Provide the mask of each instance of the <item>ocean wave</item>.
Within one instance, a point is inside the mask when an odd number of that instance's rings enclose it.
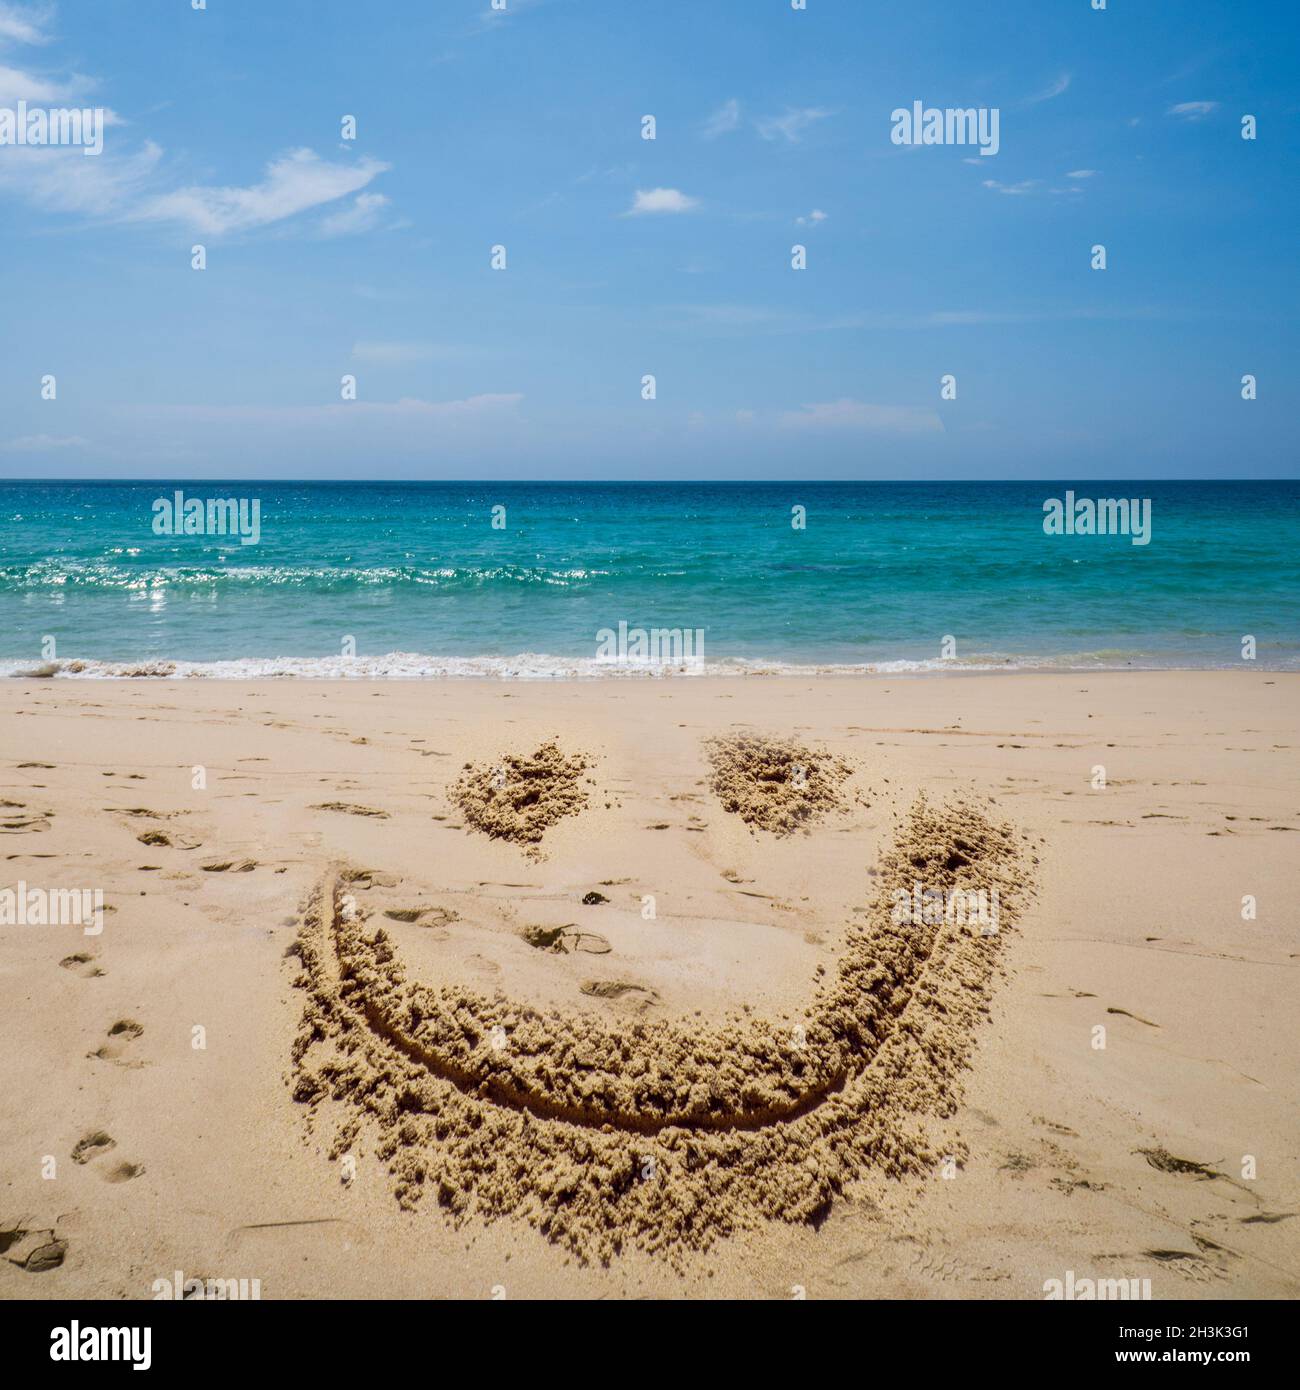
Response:
[[[31,564],[0,566],[0,591],[22,592],[69,589],[114,592],[150,592],[207,588],[252,589],[297,588],[323,592],[380,587],[432,586],[454,590],[480,588],[495,585],[565,587],[609,575],[609,570],[585,566],[467,565],[263,565],[131,566],[102,561],[65,561],[46,559]]]
[[[1141,658],[1116,652],[1041,656],[976,655],[960,659],[897,659],[856,663],[804,662],[737,657],[676,663],[567,657],[525,652],[511,657],[484,656],[452,657],[393,651],[385,655],[348,657],[255,657],[208,661],[157,659],[114,661],[75,658],[42,662],[0,659],[0,678],[103,679],[207,679],[409,680],[466,679],[537,680],[654,679],[716,677],[850,677],[931,675],[977,673],[1054,673],[1184,669],[1237,669],[1241,662],[1223,663],[1217,667],[1198,662]],[[1258,664],[1255,669],[1288,670],[1298,668],[1295,660],[1278,665]]]

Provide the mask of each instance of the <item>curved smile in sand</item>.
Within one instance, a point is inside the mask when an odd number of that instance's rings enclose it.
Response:
[[[866,923],[849,928],[837,971],[813,993],[803,1022],[794,1027],[737,1015],[709,1028],[657,1020],[620,1026],[478,994],[460,986],[410,981],[386,930],[371,927],[346,889],[357,875],[334,869],[322,879],[305,914],[297,945],[307,1003],[295,1050],[295,1097],[317,1109],[329,1098],[348,1107],[330,1153],[347,1153],[368,1124],[378,1130],[377,1155],[388,1163],[400,1202],[411,1205],[428,1189],[456,1216],[521,1214],[584,1257],[607,1258],[628,1240],[650,1249],[703,1248],[718,1236],[763,1219],[818,1220],[846,1185],[874,1170],[898,1175],[937,1162],[919,1119],[947,1116],[990,980],[997,943],[943,921],[897,924],[888,911],[894,892],[918,879],[940,888],[1000,891],[1007,921],[1027,886],[1016,833],[967,804],[935,809],[920,801],[885,861]]]

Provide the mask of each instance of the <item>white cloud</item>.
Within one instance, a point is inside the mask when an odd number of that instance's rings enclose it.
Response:
[[[1018,196],[1030,193],[1039,181],[1029,179],[1010,184],[993,179],[987,179],[982,182],[982,186],[1006,195]]]
[[[130,220],[170,221],[183,223],[198,233],[214,236],[268,225],[357,192],[392,166],[376,160],[364,159],[355,164],[334,164],[323,160],[310,149],[296,149],[268,163],[263,181],[247,187],[197,185],[150,198],[130,214]]]
[[[94,107],[103,111],[104,126],[116,126],[124,124],[117,113],[95,101],[93,93],[99,84],[93,79],[77,72],[62,78],[38,74],[0,63],[0,105],[13,109],[20,99],[33,106],[58,107]]]
[[[434,345],[426,342],[361,340],[355,343],[352,349],[352,358],[359,362],[383,365],[402,365],[433,360],[435,353]]]
[[[61,78],[49,75],[41,75],[0,63],[0,105],[13,107],[20,99],[34,105],[85,105],[97,83],[95,79],[76,72]],[[0,49],[13,45],[39,45],[50,41],[45,28],[51,17],[51,9],[19,6],[0,0]],[[105,125],[121,124],[115,113],[104,110]]]
[[[676,189],[662,187],[649,190],[636,190],[633,204],[626,215],[635,215],[651,213],[681,213],[692,209],[698,205],[698,199],[689,196]]]
[[[148,141],[133,154],[113,154],[107,147],[99,157],[88,158],[76,147],[6,147],[0,160],[0,190],[15,193],[42,210],[93,217],[118,216],[144,193],[154,177],[163,152],[155,143]]]
[[[1098,171],[1093,169],[1080,169],[1066,173],[1066,177],[1077,180],[1081,180],[1094,177]]]
[[[346,424],[349,420],[376,419],[417,422],[449,423],[501,416],[512,412],[523,399],[522,393],[486,393],[463,399],[439,402],[413,398],[402,398],[396,401],[357,401],[305,406],[230,406],[188,405],[133,408],[131,413],[166,420],[181,420],[216,424],[225,423],[277,425]]]
[[[326,237],[344,236],[372,230],[379,225],[383,210],[391,202],[385,195],[374,193],[361,193],[350,207],[322,218],[319,230]]]
[[[740,124],[740,106],[737,99],[731,98],[710,115],[700,131],[704,139],[713,139],[736,130]]]
[[[79,436],[57,436],[42,433],[20,437],[8,442],[0,447],[5,452],[48,452],[60,449],[82,447],[90,442]],[[0,23],[3,19],[3,15],[0,11]]]
[[[1219,107],[1218,101],[1191,101],[1176,104],[1168,108],[1167,114],[1191,121],[1202,120]]]
[[[821,210],[814,208],[810,213],[805,216],[800,216],[796,218],[796,224],[801,226],[818,224],[827,219],[828,214]]]
[[[83,78],[74,77],[63,81],[39,76],[11,66],[0,65],[0,104],[12,107],[21,99],[31,104],[42,105],[65,103],[77,100],[90,84]]]
[[[1035,104],[1052,99],[1062,94],[1069,88],[1072,79],[1070,73],[1062,73],[1059,77],[1041,91],[1030,97],[1026,100],[1026,104]]]
[[[1082,321],[1152,321],[1168,319],[1168,315],[1157,309],[1106,310],[1088,308],[1042,312],[1034,311],[989,311],[979,310],[937,311],[906,321],[896,321],[896,326],[917,327],[931,326],[1006,325]]]
[[[45,30],[51,16],[48,7],[29,7],[0,1],[0,43],[10,42],[29,44],[39,44],[49,41]]]
[[[294,149],[268,163],[262,182],[246,187],[196,185],[160,193],[162,148],[147,139],[131,153],[108,141],[97,158],[86,158],[84,149],[68,146],[12,146],[0,161],[0,192],[14,193],[42,210],[134,222],[177,222],[208,236],[265,226],[358,193],[353,205],[321,219],[320,234],[333,237],[368,230],[377,225],[388,200],[381,195],[360,192],[391,166],[369,158],[355,163],[329,163],[308,149]],[[62,77],[38,75],[0,63],[0,105],[12,106],[22,99],[34,105],[87,105],[97,81],[79,74]],[[24,6],[0,0],[0,45],[44,43],[52,7]],[[103,108],[106,127],[124,124],[111,109]]]
[[[781,116],[762,118],[755,122],[755,127],[762,138],[770,141],[783,140],[789,143],[797,143],[811,125],[831,115],[829,110],[822,108],[788,108]]]
[[[870,404],[847,398],[836,401],[803,405],[802,410],[782,412],[778,422],[784,427],[805,430],[845,429],[910,434],[942,432],[943,427],[938,415],[931,409]]]

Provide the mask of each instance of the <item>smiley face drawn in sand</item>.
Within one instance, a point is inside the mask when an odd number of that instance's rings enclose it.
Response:
[[[968,802],[935,807],[920,799],[879,866],[876,895],[863,921],[848,929],[839,966],[814,992],[796,1028],[735,1014],[714,1025],[693,1027],[685,1020],[634,1021],[621,1025],[410,978],[388,932],[343,902],[350,878],[336,869],[323,876],[306,911],[296,945],[306,1003],[293,1051],[295,1098],[311,1107],[313,1120],[338,1119],[331,1157],[367,1141],[390,1172],[398,1200],[408,1207],[429,1196],[455,1220],[521,1216],[584,1260],[609,1260],[629,1243],[673,1259],[766,1220],[818,1223],[844,1191],[869,1176],[931,1172],[943,1156],[928,1135],[928,1122],[948,1117],[987,994],[1000,941],[949,921],[896,923],[890,905],[918,881],[938,890],[998,891],[1006,926],[1029,891],[1021,836]]]

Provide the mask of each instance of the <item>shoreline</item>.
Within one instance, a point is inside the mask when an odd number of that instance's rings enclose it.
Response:
[[[1055,661],[1011,658],[996,662],[932,660],[859,663],[799,663],[753,659],[685,664],[609,662],[581,658],[567,659],[525,653],[515,657],[436,658],[398,652],[375,658],[244,658],[198,662],[164,659],[113,661],[70,658],[47,662],[0,659],[0,683],[14,680],[255,683],[261,680],[357,683],[461,683],[471,681],[530,684],[624,682],[692,682],[716,680],[846,680],[979,676],[1063,676],[1144,674],[1241,674],[1298,675],[1300,667],[1257,661],[1216,664],[1066,664]]]

